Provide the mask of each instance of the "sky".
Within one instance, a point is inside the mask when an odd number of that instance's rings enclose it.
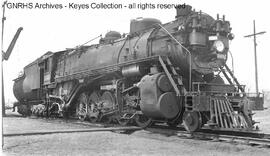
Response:
[[[41,3],[62,4],[64,9],[29,9],[25,8],[21,9],[11,8],[7,8],[5,15],[6,17],[4,35],[4,50],[6,50],[15,33],[19,27],[24,27],[19,37],[9,60],[3,63],[4,71],[4,77],[5,97],[6,101],[15,101],[12,89],[13,85],[13,81],[23,69],[23,67],[30,63],[48,51],[54,52],[77,46],[102,34],[104,36],[108,31],[113,30],[123,33],[129,33],[129,28],[130,20],[139,17],[150,17],[159,19],[164,23],[174,20],[176,13],[176,9],[154,9],[148,8],[143,10],[138,8],[132,9],[125,8],[121,9],[80,9],[69,8],[69,3],[80,4],[103,3],[114,3],[126,5],[133,3],[140,4],[151,3],[155,5],[160,4],[181,4],[185,3],[190,5],[197,10],[201,10],[215,18],[218,12],[220,17],[224,14],[231,24],[232,32],[236,37],[230,42],[230,51],[232,52],[234,63],[234,72],[240,83],[246,85],[247,91],[251,92],[255,92],[254,55],[253,38],[244,38],[243,36],[253,33],[253,21],[255,18],[257,32],[266,31],[266,33],[258,36],[257,43],[259,91],[270,91],[270,50],[270,33],[270,22],[268,17],[270,14],[268,0],[261,0],[257,1],[251,0],[174,0],[86,0],[23,0],[10,0],[7,2],[14,3],[22,2],[27,3]],[[229,57],[228,66],[231,67],[231,60]],[[96,41],[89,43],[98,43]],[[2,16],[2,8],[1,10],[1,18]]]

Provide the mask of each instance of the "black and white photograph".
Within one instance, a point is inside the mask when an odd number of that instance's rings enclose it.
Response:
[[[1,0],[1,7],[1,94],[0,120],[1,142],[1,155],[10,156],[29,156],[49,155],[88,156],[96,155],[105,156],[174,156],[179,155],[210,156],[249,155],[270,156],[270,43],[269,1],[265,0],[256,1],[252,0],[131,0]]]

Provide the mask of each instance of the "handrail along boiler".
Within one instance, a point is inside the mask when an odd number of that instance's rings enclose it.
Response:
[[[192,132],[204,127],[214,129],[249,130],[253,128],[252,114],[248,107],[249,101],[246,97],[244,86],[240,85],[226,64],[229,47],[229,40],[233,39],[229,22],[225,20],[225,16],[214,18],[200,11],[192,10],[191,6],[187,4],[185,8],[177,8],[177,14],[174,21],[162,25],[159,20],[151,18],[139,18],[131,21],[129,34],[125,36],[115,31],[110,31],[96,44],[89,46],[82,46],[57,52],[48,52],[24,68],[24,74],[14,80],[14,94],[18,100],[18,112],[27,115],[31,114],[42,115],[52,115],[68,117],[77,117],[82,120],[88,120],[92,122],[119,122],[122,126],[134,122],[145,128],[155,122],[164,122],[171,126],[176,126],[182,123],[187,130]],[[221,75],[222,73],[229,84],[226,84]]]

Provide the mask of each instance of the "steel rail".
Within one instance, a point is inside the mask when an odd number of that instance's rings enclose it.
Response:
[[[76,118],[69,118],[69,120],[63,120],[59,118],[59,120],[55,119],[39,118],[34,118],[30,117],[29,119],[38,119],[42,120],[45,119],[47,123],[48,122],[50,123],[54,122],[60,123],[73,124],[91,127],[91,129],[96,129],[94,128],[101,129],[107,128],[115,129],[120,128],[118,129],[124,128],[125,129],[133,128],[139,130],[144,129],[136,126],[121,126],[113,124],[93,123],[85,121],[80,121]],[[255,131],[241,131],[237,130],[217,129],[211,129],[203,128],[196,132],[194,133],[203,133],[217,135],[224,135],[233,136],[244,137],[259,138],[266,139],[270,140],[270,134],[254,132]],[[180,126],[176,127],[169,127],[165,124],[160,124],[156,123],[156,124],[150,127],[146,128],[146,130],[148,130],[152,131],[153,129],[157,130],[170,131],[175,131],[173,132],[180,131],[178,132],[186,131],[184,127]],[[16,115],[10,115],[7,117],[19,117]],[[83,130],[87,130],[87,128],[80,128]],[[80,129],[76,129],[74,130],[78,130]]]
[[[228,134],[225,132],[219,131],[219,133],[211,133],[205,129],[203,131],[190,133],[181,128],[168,129],[168,127],[166,130],[165,126],[161,126],[161,127],[157,128],[159,127],[148,128],[145,130],[155,133],[165,134],[169,136],[177,136],[181,138],[194,139],[199,140],[197,139],[206,140],[220,142],[236,143],[249,145],[252,146],[257,146],[261,147],[270,148],[270,138],[265,138],[264,135],[269,136],[267,134],[257,133],[258,135],[257,137],[255,136],[239,136],[239,133],[247,134],[248,135],[248,132],[240,132],[232,134],[233,133]],[[251,133],[249,134],[255,135],[256,133]]]
[[[219,129],[213,129],[203,128],[198,131],[198,132],[210,134],[225,135],[233,136],[246,137],[258,138],[269,139],[270,141],[270,134],[254,132],[255,131],[249,131],[237,130]],[[183,126],[175,127],[168,127],[167,125],[163,125],[159,124],[161,125],[155,125],[149,128],[150,129],[165,129],[169,131],[169,130],[176,131],[186,131],[184,127]]]
[[[244,144],[252,146],[264,147],[265,148],[270,148],[270,134],[252,132],[244,131],[233,131],[219,130],[201,129],[200,131],[191,133],[187,132],[183,127],[176,127],[174,128],[166,126],[162,124],[158,124],[151,127],[144,129],[147,131],[155,133],[164,134],[168,136],[177,136],[181,138],[194,139],[198,140],[199,139],[204,140],[215,141]],[[33,135],[61,134],[62,133],[72,133],[95,132],[109,131],[113,132],[121,132],[129,134],[135,131],[142,130],[143,128],[135,126],[127,126],[123,127],[121,126],[113,127],[113,125],[101,124],[106,127],[97,127],[97,125],[92,123],[84,122],[77,122],[77,120],[69,120],[71,124],[81,124],[92,128],[69,129],[63,130],[53,130],[37,131],[33,131],[18,133],[4,133],[2,137],[28,136]],[[112,127],[107,127],[111,125]],[[98,126],[101,126],[100,123]]]
[[[41,131],[34,131],[18,133],[4,133],[3,136],[6,137],[22,136],[37,135],[55,134],[64,133],[75,133],[90,132],[94,132],[111,131],[132,131],[141,130],[142,128],[132,126],[134,127],[119,127],[101,128],[97,128],[73,129],[59,130]]]
[[[199,132],[189,133],[185,131],[178,131],[177,134],[177,136],[181,137],[196,138],[208,139],[212,141],[226,141],[232,143],[239,143],[254,146],[260,146],[270,148],[270,139],[258,138],[249,137],[245,137],[230,135],[226,135],[214,134]]]

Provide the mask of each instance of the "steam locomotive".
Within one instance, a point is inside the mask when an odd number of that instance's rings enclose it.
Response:
[[[56,52],[48,52],[25,67],[22,75],[15,79],[13,91],[15,96],[18,100],[17,105],[19,114],[28,115],[32,114],[50,116],[74,117],[92,122],[101,122],[106,123],[117,122],[122,125],[134,123],[142,127],[146,127],[158,122],[166,123],[170,126],[176,126],[182,123],[187,131],[193,132],[203,127],[214,129],[237,130],[249,130],[253,128],[252,113],[248,106],[250,101],[246,98],[245,87],[239,83],[226,64],[229,48],[229,40],[233,39],[229,21],[226,20],[224,15],[221,19],[218,14],[216,19],[203,12],[194,10],[187,4],[184,8],[177,8],[175,20],[165,24],[156,19],[150,18],[140,18],[131,20],[130,31],[126,36],[114,31],[108,32],[105,37],[100,39],[99,43],[88,46],[81,46]]]

